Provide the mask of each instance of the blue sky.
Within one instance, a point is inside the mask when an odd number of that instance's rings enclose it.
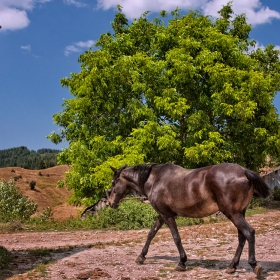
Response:
[[[58,131],[59,127],[53,124],[52,115],[63,110],[62,104],[64,100],[72,97],[66,88],[61,88],[60,79],[69,76],[71,72],[80,72],[80,66],[77,61],[80,54],[92,46],[99,36],[111,29],[110,22],[113,20],[117,4],[123,5],[123,11],[129,19],[138,17],[146,10],[152,11],[151,16],[156,16],[160,10],[170,11],[179,6],[182,13],[187,13],[188,9],[201,9],[204,14],[216,16],[219,9],[229,1],[227,0],[85,0],[0,0],[0,62],[0,150],[26,145],[29,149],[36,150],[43,148],[59,149],[63,147],[67,147],[67,143],[55,145],[45,137],[53,131]],[[250,36],[257,41],[259,47],[265,46],[272,43],[280,50],[280,0],[233,0],[233,8],[236,14],[246,13],[248,22],[254,26]],[[280,113],[280,95],[275,98],[275,105]]]

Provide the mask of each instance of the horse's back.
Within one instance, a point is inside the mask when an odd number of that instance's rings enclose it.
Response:
[[[161,211],[170,211],[179,216],[198,217],[202,217],[210,215],[219,210],[225,213],[233,210],[246,209],[252,198],[253,192],[253,188],[250,187],[250,183],[245,174],[245,169],[239,165],[230,163],[224,163],[222,164],[209,166],[191,170],[185,169],[179,166],[170,164],[159,166],[155,169],[153,190],[149,199],[156,209],[161,209]]]
[[[216,205],[214,195],[212,192],[205,184],[205,177],[210,167],[188,170],[176,165],[169,164],[156,167],[152,170],[156,171],[151,174],[153,178],[153,186],[149,199],[154,208],[160,212],[164,211],[172,213],[179,216],[194,217],[201,217],[213,214],[218,210],[217,203]]]

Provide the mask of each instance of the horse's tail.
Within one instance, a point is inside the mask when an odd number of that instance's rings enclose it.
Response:
[[[245,174],[254,189],[254,197],[265,198],[267,198],[270,194],[271,196],[271,191],[267,184],[263,181],[263,180],[256,172],[246,169],[245,172]]]

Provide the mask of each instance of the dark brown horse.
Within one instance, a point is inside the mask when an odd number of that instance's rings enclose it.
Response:
[[[262,267],[258,265],[255,256],[255,230],[245,221],[245,212],[253,196],[264,198],[269,196],[270,190],[257,173],[244,168],[236,164],[226,163],[197,169],[189,170],[173,164],[166,164],[158,165],[154,164],[140,165],[129,167],[125,166],[120,169],[116,169],[111,167],[114,172],[112,183],[112,189],[109,198],[109,203],[112,208],[117,208],[121,200],[133,189],[141,193],[146,196],[155,210],[158,214],[156,221],[149,233],[145,244],[141,253],[136,260],[137,264],[142,264],[148,251],[149,245],[159,229],[160,229],[165,222],[170,229],[175,243],[180,255],[180,261],[175,269],[181,271],[186,269],[187,256],[183,248],[175,220],[176,216],[199,218],[208,216],[220,210],[234,224],[238,231],[238,239],[239,243],[235,255],[226,272],[229,273],[234,273],[239,263],[240,258],[246,239],[249,244],[249,253],[248,262],[256,274],[260,276],[262,272]]]

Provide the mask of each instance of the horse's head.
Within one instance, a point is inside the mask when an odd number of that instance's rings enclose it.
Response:
[[[119,204],[120,201],[131,191],[131,187],[129,186],[128,181],[121,176],[122,171],[127,167],[126,164],[125,166],[119,169],[112,167],[110,168],[112,169],[114,173],[112,181],[112,186],[109,197],[108,202],[109,200],[109,205],[113,208],[117,208]]]

